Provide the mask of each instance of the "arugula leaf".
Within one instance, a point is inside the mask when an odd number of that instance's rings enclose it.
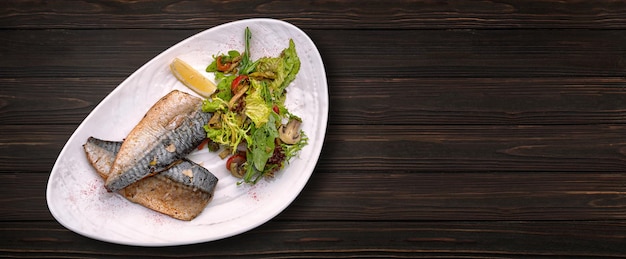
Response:
[[[269,116],[268,122],[258,128],[252,130],[251,135],[250,142],[247,143],[249,148],[246,156],[249,164],[248,169],[244,177],[244,181],[250,180],[257,177],[263,173],[266,164],[268,160],[273,154],[275,146],[275,140],[278,136],[278,131],[276,127],[276,119],[274,114],[273,116]]]
[[[254,70],[256,66],[256,62],[252,62],[250,58],[250,41],[252,37],[251,32],[248,27],[246,27],[244,35],[245,47],[245,52],[243,53],[241,63],[240,62],[239,74],[249,74]]]

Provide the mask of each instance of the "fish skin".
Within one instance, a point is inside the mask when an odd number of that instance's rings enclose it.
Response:
[[[93,137],[89,137],[87,141],[83,146],[86,154],[89,161],[96,170],[96,171],[103,179],[107,178],[111,167],[115,159],[115,155],[119,152],[122,142],[107,141],[99,139]]]
[[[105,188],[112,192],[120,190],[139,180],[167,169],[172,163],[186,156],[206,138],[205,126],[213,114],[201,112],[202,99],[180,91],[173,90],[154,104],[142,119],[131,131],[125,139],[114,161],[105,184]]]
[[[213,196],[218,180],[212,173],[203,167],[191,161],[184,159],[175,162],[173,166],[153,176],[140,180],[119,191],[119,193],[131,201],[151,209],[181,220],[191,220],[201,213]],[[83,146],[88,159],[99,175],[106,180],[115,157],[123,142],[109,141],[89,137],[87,141]]]
[[[218,180],[219,179],[202,166],[186,159],[182,159],[169,168],[156,175],[165,177],[177,183],[179,183],[192,188],[196,188],[208,193],[213,193]]]

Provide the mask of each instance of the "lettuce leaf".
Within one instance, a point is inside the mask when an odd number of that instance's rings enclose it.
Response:
[[[236,75],[226,75],[220,72],[216,73],[216,81],[218,82],[216,91],[213,95],[227,102],[233,97],[232,91],[231,90],[231,86],[232,82],[236,77]]]
[[[209,112],[226,111],[228,104],[228,103],[220,98],[216,97],[217,98],[205,99],[203,100],[202,107],[202,111],[205,112]]]
[[[283,82],[281,86],[281,91],[283,91],[294,79],[295,81],[296,76],[300,69],[301,63],[296,51],[294,40],[290,39],[289,43],[289,47],[282,52],[281,56],[284,62],[284,71],[286,74]]]
[[[265,73],[269,72],[273,74],[274,78],[268,82],[267,86],[272,94],[273,97],[276,101],[283,98],[285,89],[295,78],[297,73],[299,72],[301,63],[297,54],[293,40],[290,40],[288,48],[284,49],[279,57],[268,57],[260,58],[256,67],[256,72]]]
[[[255,91],[245,97],[245,102],[246,104],[244,112],[248,117],[252,120],[256,127],[260,127],[267,123],[270,116],[272,110],[269,106],[261,96],[261,91]]]

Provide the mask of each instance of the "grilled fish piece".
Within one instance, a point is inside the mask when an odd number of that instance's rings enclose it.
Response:
[[[201,213],[212,198],[218,179],[205,168],[191,161],[185,160],[179,160],[169,168],[153,176],[140,180],[119,191],[119,193],[129,200],[151,209],[181,220],[191,220]],[[106,141],[90,137],[83,146],[88,160],[102,178],[106,180],[117,153],[120,149],[122,142]]]
[[[105,180],[108,178],[109,171],[122,144],[122,142],[108,141],[103,140],[92,137],[89,137],[87,141],[83,146],[85,152],[88,160],[94,168],[99,175]]]
[[[142,119],[131,131],[123,142],[112,166],[105,184],[106,189],[110,191],[118,191],[141,179],[167,169],[173,162],[181,159],[189,153],[206,138],[205,126],[213,114],[201,112],[202,99],[180,91],[174,90],[163,97],[150,108]]]

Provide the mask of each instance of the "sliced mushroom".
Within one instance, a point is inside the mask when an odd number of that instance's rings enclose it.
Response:
[[[221,113],[219,112],[215,112],[207,124],[209,127],[210,128],[220,128],[221,126]]]
[[[300,133],[300,129],[301,121],[296,119],[292,119],[285,125],[281,125],[278,130],[279,134],[279,137],[282,142],[289,145],[297,143],[300,139],[301,137]]]
[[[249,85],[245,85],[244,87],[240,88],[236,94],[232,97],[228,104],[229,109],[233,110],[235,102],[244,95],[249,88]]]
[[[245,169],[244,165],[246,161],[245,157],[243,155],[235,154],[229,158],[226,165],[228,169],[234,177],[241,178],[243,177],[245,173]]]
[[[240,62],[241,62],[242,58],[241,56],[238,56],[232,59],[231,64],[229,67],[224,73],[228,74],[229,73],[236,73],[237,71],[237,69],[236,69]]]
[[[243,178],[243,177],[245,173],[244,167],[233,163],[230,168],[231,175],[238,178]]]

